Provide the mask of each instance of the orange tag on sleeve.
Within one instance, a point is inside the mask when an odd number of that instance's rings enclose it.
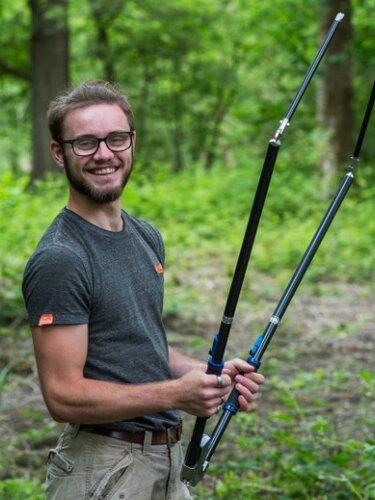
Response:
[[[159,263],[154,266],[154,267],[157,273],[160,274],[164,272],[164,271],[163,267],[161,263]]]
[[[54,317],[53,314],[42,314],[40,317],[39,321],[38,326],[41,326],[52,325],[54,321]]]

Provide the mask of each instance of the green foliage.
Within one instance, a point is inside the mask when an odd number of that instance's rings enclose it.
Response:
[[[25,176],[16,178],[9,172],[2,175],[0,190],[0,204],[2,216],[0,220],[0,231],[3,236],[0,240],[0,281],[1,285],[0,294],[0,301],[3,305],[0,314],[1,319],[10,319],[19,317],[23,308],[20,287],[22,274],[27,258],[30,256],[46,227],[64,204],[64,189],[60,179],[56,179],[35,185],[35,190],[26,189],[30,180]]]
[[[218,168],[209,173],[196,168],[177,176],[154,177],[151,183],[141,185],[133,184],[125,195],[125,204],[141,216],[152,220],[160,227],[165,237],[169,263],[173,263],[185,253],[195,259],[205,255],[211,258],[215,255],[221,255],[223,263],[229,259],[233,262],[241,243],[258,178],[260,165],[252,161],[240,168]],[[329,204],[320,200],[320,178],[305,165],[294,164],[292,169],[285,168],[281,157],[280,164],[274,175],[265,207],[253,256],[252,267],[267,273],[286,270],[288,274],[297,265]],[[375,234],[371,203],[372,187],[360,192],[355,185],[348,194],[309,271],[308,276],[316,279],[329,275],[345,279],[367,279],[373,270],[373,255],[369,250],[373,245]]]
[[[262,416],[255,414],[237,414],[236,419],[237,429],[234,433],[233,444],[227,452],[227,460],[223,463],[211,466],[210,470],[213,476],[220,476],[211,493],[202,487],[198,487],[197,496],[201,499],[254,498],[285,499],[296,498],[369,499],[375,497],[375,446],[373,439],[366,440],[365,436],[373,436],[375,422],[364,418],[358,419],[355,423],[364,439],[355,439],[340,428],[340,422],[333,421],[329,416],[329,402],[326,398],[334,389],[333,384],[326,388],[326,394],[322,394],[322,385],[325,378],[325,372],[319,369],[312,373],[300,370],[287,376],[288,380],[281,381],[281,376],[272,377],[267,381],[268,388],[277,399],[277,410]],[[375,375],[368,372],[359,372],[355,387],[347,385],[346,398],[350,399],[364,393],[360,386],[370,386],[360,402],[365,407],[375,396]],[[342,384],[344,379],[350,380],[353,372],[346,372],[344,367],[340,366],[336,370],[332,370],[331,377],[339,379]]]
[[[265,498],[322,498],[343,499],[357,498],[361,499],[374,498],[375,492],[375,485],[373,481],[374,470],[374,446],[358,441],[350,441],[334,443],[327,437],[330,431],[328,428],[326,432],[327,438],[317,438],[314,429],[309,435],[302,438],[286,436],[281,432],[275,436],[275,443],[271,448],[265,439],[262,445],[266,451],[258,460],[235,463],[229,463],[231,471],[225,472],[221,481],[216,485],[214,494],[211,498],[237,498],[243,495],[250,499],[260,494]],[[259,445],[252,440],[248,440],[247,445],[250,450]],[[246,472],[239,475],[237,470],[246,470]],[[272,470],[266,464],[272,464]],[[203,496],[199,498],[210,498]]]
[[[36,481],[20,479],[8,479],[6,480],[0,481],[0,498],[7,500],[23,500],[26,498],[29,500],[42,500],[45,498],[44,489],[42,485]]]
[[[28,102],[29,96],[28,81],[30,77],[28,48],[30,15],[24,0],[16,0],[9,3],[0,3],[0,23],[2,27],[0,35],[0,44],[2,48],[2,53],[0,65],[0,103],[2,111],[0,115],[0,152],[4,162],[0,167],[0,172],[4,171],[5,167],[16,172],[26,164],[28,166],[30,155],[30,141],[29,136],[30,132]]]

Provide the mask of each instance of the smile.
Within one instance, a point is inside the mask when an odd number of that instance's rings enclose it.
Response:
[[[113,173],[118,169],[114,167],[101,167],[103,168],[98,168],[91,171],[92,174],[97,175],[109,175]]]

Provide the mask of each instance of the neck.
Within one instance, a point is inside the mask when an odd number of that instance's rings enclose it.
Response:
[[[77,196],[70,192],[67,208],[89,222],[101,228],[109,231],[118,232],[123,229],[123,221],[121,213],[121,200],[119,199],[109,203],[98,204],[86,197]]]

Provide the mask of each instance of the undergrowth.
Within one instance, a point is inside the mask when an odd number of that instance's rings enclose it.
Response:
[[[362,369],[355,381],[362,400],[355,399],[352,373],[339,367],[330,370],[330,381],[325,380],[321,370],[305,373],[302,369],[281,379],[279,366],[273,370],[270,362],[267,390],[277,395],[277,410],[267,414],[237,415],[234,431],[229,435],[229,443],[210,467],[207,481],[196,488],[197,499],[268,498],[273,499],[304,498],[366,499],[375,498],[375,465],[374,419],[365,413],[374,399],[374,374]],[[180,275],[189,276],[189,270],[202,269],[202,273],[208,273],[212,293],[217,285],[226,290],[233,271],[244,232],[259,173],[259,166],[251,163],[241,168],[192,169],[172,176],[162,171],[146,179],[146,172],[134,173],[124,195],[123,207],[131,213],[154,223],[163,232],[166,248],[166,315],[197,315],[202,309],[202,297],[206,292],[193,281],[184,282]],[[28,334],[24,323],[25,315],[20,287],[25,263],[49,223],[66,203],[65,179],[59,177],[40,182],[30,189],[28,177],[15,178],[7,172],[0,180],[0,233],[0,342],[8,348],[1,354],[0,385],[3,394],[10,390],[13,373],[27,373],[31,355],[19,356],[19,344]],[[308,244],[328,205],[320,196],[320,178],[316,172],[292,172],[281,165],[280,170],[274,174],[250,265],[253,273],[265,275],[278,284],[286,283]],[[305,278],[312,293],[321,281],[370,282],[374,268],[375,222],[372,203],[373,186],[360,180],[352,188]],[[46,430],[48,419],[36,413],[23,418],[33,421],[33,430],[21,430],[4,446],[8,451],[0,460],[0,499],[43,498],[42,475],[44,464],[37,452],[44,441],[54,439],[56,428]],[[342,431],[339,421],[332,421],[329,414],[329,392],[336,384],[348,384],[347,396],[365,409],[356,422],[362,431],[356,437]],[[257,291],[258,301],[275,292],[266,280]],[[27,454],[17,452],[26,440],[30,447]],[[19,359],[10,362],[9,348]]]
[[[259,165],[251,164],[241,168],[218,168],[208,171],[196,168],[172,176],[162,171],[146,180],[144,171],[137,177],[136,170],[124,194],[123,205],[126,210],[155,224],[164,236],[167,255],[167,294],[166,310],[178,306],[168,299],[174,296],[174,279],[168,280],[168,267],[173,278],[180,268],[205,267],[218,257],[223,274],[230,276],[233,271],[245,230],[259,174]],[[319,176],[310,171],[308,178],[305,170],[290,172],[281,165],[280,171],[274,174],[254,248],[251,263],[251,269],[268,274],[284,283],[301,258],[328,206],[320,197]],[[2,216],[0,220],[0,279],[1,283],[0,302],[6,305],[0,314],[9,318],[16,317],[22,308],[20,289],[21,276],[26,262],[49,223],[65,204],[67,198],[65,180],[60,176],[38,183],[30,190],[28,177],[14,178],[9,172],[2,176],[0,184],[0,203]],[[374,265],[375,225],[372,202],[373,187],[369,186],[360,187],[355,185],[349,193],[305,278],[309,281],[332,278],[348,281],[367,281],[373,275]]]

